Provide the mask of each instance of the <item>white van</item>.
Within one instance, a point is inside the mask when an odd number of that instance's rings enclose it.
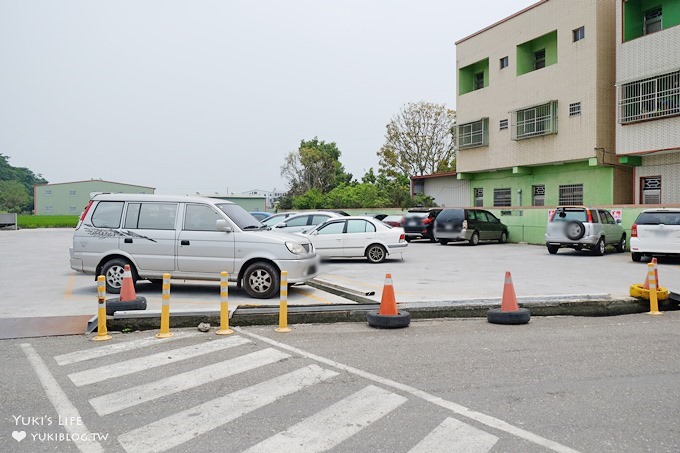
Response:
[[[302,283],[315,277],[319,269],[319,259],[310,241],[302,236],[271,231],[238,205],[224,200],[200,197],[132,194],[96,194],[82,213],[74,233],[73,247],[69,249],[71,269],[88,274],[105,275],[107,292],[116,294],[120,292],[124,265],[130,264],[133,281],[140,279],[160,282],[165,272],[178,279],[219,280],[221,271],[228,271],[230,280],[243,287],[248,295],[255,298],[271,298],[279,293],[280,271],[287,271],[289,284]]]

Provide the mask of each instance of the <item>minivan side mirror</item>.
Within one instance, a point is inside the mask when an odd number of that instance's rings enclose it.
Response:
[[[216,227],[217,231],[223,231],[229,233],[233,231],[231,226],[230,226],[226,220],[222,219],[217,219],[216,222]]]

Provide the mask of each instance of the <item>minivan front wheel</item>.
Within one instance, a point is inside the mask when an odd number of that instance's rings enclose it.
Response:
[[[472,235],[469,241],[469,244],[473,246],[475,246],[479,244],[479,233],[475,231]]]
[[[592,251],[594,255],[599,256],[600,256],[604,255],[605,251],[605,240],[604,238],[600,238],[597,243],[593,248]]]
[[[115,294],[119,294],[121,290],[125,265],[130,265],[131,269],[134,267],[126,260],[119,258],[108,260],[102,267],[102,275],[104,275],[106,284],[106,289],[107,293]],[[136,283],[137,279],[136,273],[133,269],[131,272],[133,283]]]
[[[267,299],[272,297],[278,292],[280,283],[278,269],[271,264],[264,262],[257,262],[249,266],[244,273],[243,282],[246,293],[251,297],[261,299]]]

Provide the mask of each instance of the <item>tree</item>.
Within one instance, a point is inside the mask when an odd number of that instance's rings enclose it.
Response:
[[[340,151],[335,143],[327,143],[316,138],[308,141],[302,140],[297,151],[293,151],[288,154],[281,169],[281,175],[288,179],[290,195],[302,195],[311,189],[315,189],[322,193],[326,193],[341,183],[349,183],[353,175],[345,173],[344,168],[339,161]]]
[[[456,150],[455,129],[456,116],[455,111],[448,109],[442,104],[420,102],[407,104],[386,126],[385,143],[378,153],[381,169],[389,176],[401,175],[407,177],[414,175],[433,174],[439,172],[455,170],[455,154]]]
[[[11,210],[18,212],[30,212],[33,208],[33,186],[37,184],[44,184],[48,182],[40,175],[37,175],[27,168],[19,167],[14,167],[9,164],[9,157],[0,153],[0,182],[13,182],[17,183],[23,188],[23,192],[18,190],[17,186],[13,184],[5,186],[0,190],[0,195],[4,201],[0,207],[0,209],[11,209],[4,203],[10,203],[12,207]],[[25,200],[17,206],[18,200]],[[6,194],[5,195],[5,191],[10,191]]]
[[[0,210],[5,210],[9,212],[20,213],[25,210],[25,206],[31,204],[31,197],[23,185],[17,181],[0,181]]]

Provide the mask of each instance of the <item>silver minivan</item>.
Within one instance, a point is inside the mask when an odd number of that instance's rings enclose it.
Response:
[[[128,194],[101,194],[93,196],[82,214],[74,233],[73,246],[70,250],[71,269],[88,274],[105,275],[107,292],[120,293],[124,266],[130,264],[133,280],[141,279],[160,281],[165,272],[178,279],[219,280],[221,271],[229,272],[229,279],[245,289],[248,295],[255,298],[271,298],[280,292],[280,271],[287,271],[289,284],[302,283],[315,277],[319,270],[319,259],[310,241],[302,236],[272,231],[263,225],[237,204],[225,200],[199,197]]]

